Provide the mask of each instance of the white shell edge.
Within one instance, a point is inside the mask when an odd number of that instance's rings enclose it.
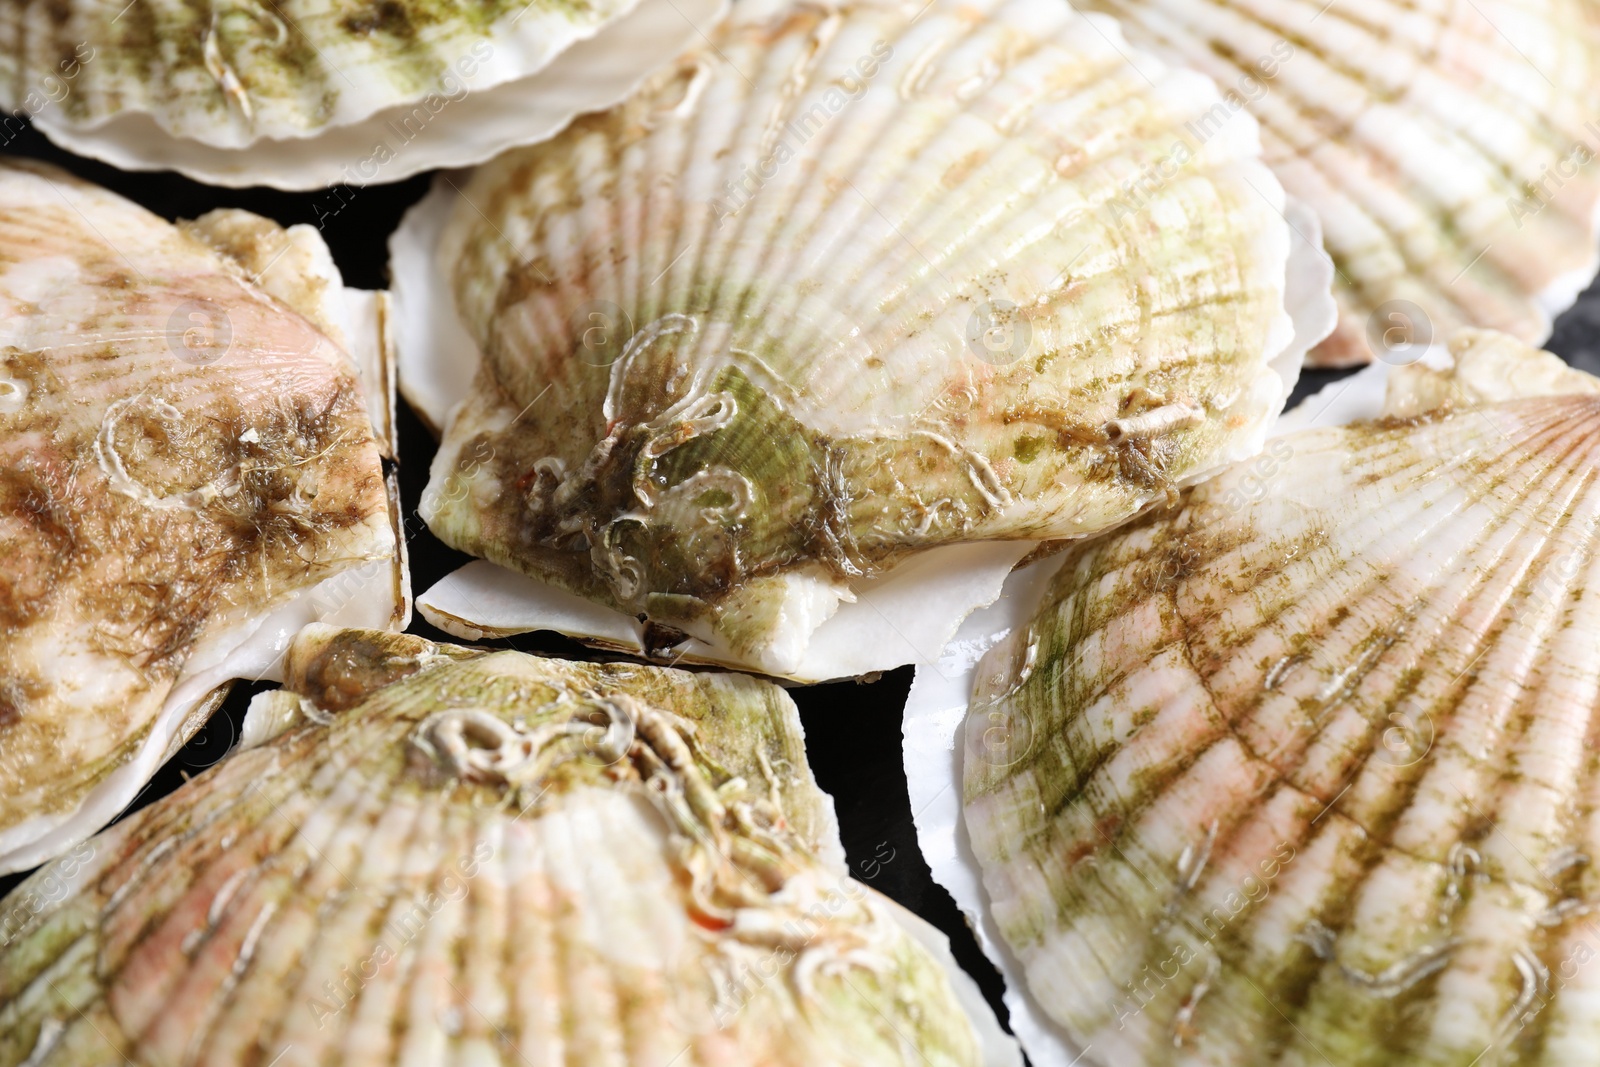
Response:
[[[1334,331],[1338,318],[1338,305],[1332,294],[1336,267],[1323,247],[1323,231],[1319,216],[1305,202],[1286,196],[1283,215],[1291,231],[1290,254],[1286,265],[1285,306],[1293,324],[1293,336],[1287,347],[1269,362],[1283,381],[1282,402],[1286,405],[1298,382],[1306,355]]]
[[[816,627],[796,666],[775,676],[805,684],[860,676],[913,663],[931,662],[970,611],[995,600],[1009,571],[1036,545],[1031,540],[950,545],[921,553],[855,590],[856,601],[842,603],[834,614]],[[639,655],[643,650],[643,625],[635,618],[495,564],[476,559],[440,581],[417,598],[417,607],[430,624],[467,641],[537,630],[553,630],[590,643]],[[677,647],[673,661],[762,671],[762,667],[693,637]]]
[[[1033,998],[1023,978],[1024,971],[999,934],[988,911],[978,863],[972,853],[962,812],[962,791],[958,741],[976,666],[985,652],[1031,616],[1048,581],[1063,561],[1056,555],[1013,572],[995,602],[970,614],[934,664],[919,665],[908,697],[903,719],[903,757],[918,843],[935,881],[951,894],[986,955],[1002,975],[1011,1030],[1020,1041],[1034,1067],[1072,1067],[1091,1049],[1078,1049]]]
[[[1595,279],[1600,270],[1600,245],[1593,240],[1600,232],[1600,202],[1596,202],[1589,224],[1589,232],[1591,239],[1591,255],[1584,265],[1560,274],[1533,296],[1533,303],[1547,316],[1540,336],[1530,340],[1535,344],[1543,344],[1553,332],[1555,318],[1576,304],[1579,297]]]
[[[391,314],[400,393],[436,436],[441,434],[453,409],[467,397],[482,355],[455,313],[453,291],[436,251],[459,193],[451,173],[441,173],[426,196],[408,210],[390,240]]]
[[[43,111],[34,122],[57,146],[129,171],[175,170],[200,182],[235,188],[263,185],[289,191],[310,191],[342,183],[353,186],[398,181],[434,167],[476,165],[513,146],[535,143],[554,135],[579,114],[605,108],[623,99],[660,64],[676,56],[717,23],[726,11],[725,0],[645,0],[588,39],[578,41],[540,70],[455,101],[410,139],[399,142],[390,121],[418,106],[413,101],[385,109],[361,121],[324,130],[317,137],[262,141],[237,149],[215,147],[167,133],[149,113],[125,112],[93,128],[76,128]]]

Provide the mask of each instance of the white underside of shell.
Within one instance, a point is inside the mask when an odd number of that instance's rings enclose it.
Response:
[[[1094,1050],[1078,1047],[1038,1003],[1029,990],[1022,965],[1001,936],[990,912],[979,863],[973,852],[962,807],[962,770],[959,746],[978,667],[986,653],[1030,621],[1063,558],[1058,556],[1042,559],[1010,574],[995,602],[971,613],[932,663],[919,664],[903,715],[903,757],[918,843],[936,881],[949,891],[987,955],[1004,977],[1011,1025],[1035,1067],[1074,1067]],[[1269,431],[1269,439],[1315,427],[1339,426],[1405,411],[1406,385],[1394,389],[1392,380],[1407,372],[1404,366],[1376,363],[1324,388],[1282,416]],[[1547,362],[1519,367],[1515,379],[1492,365],[1481,368],[1482,382],[1462,381],[1459,386],[1487,401],[1558,392],[1573,384],[1560,360],[1552,355]],[[1416,354],[1415,366],[1451,371],[1457,362],[1445,345],[1434,345]]]
[[[562,130],[575,116],[610,106],[625,97],[657,64],[673,57],[721,21],[725,0],[642,0],[632,9],[556,55],[537,57],[534,63],[489,60],[474,77],[463,78],[463,96],[431,96],[444,102],[432,108],[411,100],[302,138],[265,138],[240,147],[217,146],[170,133],[148,112],[125,111],[91,128],[63,122],[55,110],[40,111],[33,121],[53,142],[68,150],[132,171],[172,169],[198,181],[229,187],[267,186],[292,191],[309,191],[340,184],[355,186],[398,181],[427,170],[482,163],[510,147],[538,142]],[[322,217],[338,214],[344,201],[332,196],[319,208]]]
[[[838,587],[821,580],[792,577],[788,628],[763,658],[753,662],[695,636],[670,652],[673,661],[733,666],[805,683],[865,675],[910,663],[931,664],[971,611],[993,602],[1008,574],[1035,546],[1032,541],[958,544],[930,550],[851,590],[855,599],[841,599]],[[451,286],[436,251],[460,194],[447,177],[410,211],[390,242],[396,362],[403,396],[435,431],[442,430],[468,395],[481,355],[454,311]],[[420,594],[417,605],[429,623],[468,640],[549,629],[604,646],[637,653],[644,648],[644,627],[636,618],[486,561],[475,561]],[[1285,213],[1291,228],[1291,248],[1286,270],[1285,302],[1291,324],[1269,364],[1282,381],[1282,403],[1293,390],[1306,353],[1332,331],[1338,312],[1329,294],[1334,266],[1322,249],[1318,217],[1296,201],[1287,202]],[[442,451],[434,460],[435,478],[454,458]],[[1246,456],[1262,448],[1264,439],[1248,442]]]
[[[853,677],[932,659],[967,613],[994,600],[1007,574],[1034,546],[1034,542],[992,542],[949,546],[925,552],[855,590],[855,602],[840,602],[830,585],[799,577],[791,578],[789,625],[764,657],[755,662],[741,659],[729,650],[694,637],[675,647],[668,657],[676,661],[751,668],[773,676],[806,683]],[[636,653],[643,650],[644,627],[635,618],[485,561],[474,561],[419,596],[418,607],[428,621],[449,633],[469,639],[551,629],[590,642]]]
[[[1003,976],[1010,1025],[1035,1067],[1072,1067],[1090,1050],[1078,1049],[1029,993],[1022,967],[1003,940],[989,912],[978,862],[972,851],[962,811],[962,777],[958,744],[978,662],[988,651],[1032,616],[1048,581],[1062,562],[1053,556],[1012,572],[996,601],[968,616],[934,662],[918,665],[903,718],[903,758],[919,847],[935,881],[950,893],[984,951]]]

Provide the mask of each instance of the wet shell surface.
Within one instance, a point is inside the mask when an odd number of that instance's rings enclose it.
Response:
[[[1600,383],[1504,337],[1476,334],[1453,341],[1450,365],[1391,372],[1385,418],[1297,429],[1271,440],[1264,454],[1186,493],[1182,504],[1068,552],[1034,609],[981,656],[966,716],[962,767],[966,840],[981,869],[989,927],[1055,1032],[1027,1045],[1036,1063],[1163,1064],[1568,1064],[1586,1061],[1600,1037],[1596,869],[1597,722],[1600,718]],[[1492,379],[1502,396],[1478,393]]]
[[[200,181],[232,186],[265,185],[294,190],[395,181],[432,167],[476,164],[511,146],[533,143],[559,130],[576,114],[616,103],[659,63],[696,41],[720,19],[722,0],[480,0],[352,0],[232,0],[199,6],[171,0],[6,0],[0,7],[0,106],[27,117],[61,147],[131,170],[176,169]],[[344,202],[336,196],[319,205],[319,218],[338,213]]]
[[[830,803],[810,778],[795,708],[779,688],[747,677],[576,663],[432,644],[414,636],[310,626],[290,646],[285,688],[256,697],[239,753],[37,873],[0,906],[0,1065],[168,1064],[374,1064],[901,1065],[1017,1067],[1021,1058],[936,932],[844,873]]]
[[[382,299],[344,290],[319,240],[306,226],[287,231],[246,212],[218,212],[178,228],[113,195],[54,170],[17,164],[0,167],[0,633],[0,872],[28,868],[72,846],[111,820],[210,713],[232,679],[270,674],[290,634],[311,618],[333,618],[370,625],[402,624],[408,612],[383,471],[354,361],[323,330],[359,338],[381,317]],[[380,366],[382,343],[369,338],[347,342]]]
[[[1123,521],[1226,461],[1254,453],[1296,376],[1300,354],[1332,325],[1324,260],[1294,239],[1279,186],[1261,163],[1248,119],[1202,145],[1186,139],[1185,124],[1218,99],[1214,85],[1129,50],[1110,21],[1046,1],[936,3],[921,7],[863,2],[832,8],[743,4],[709,45],[662,72],[624,106],[580,120],[547,146],[506,155],[421,205],[393,242],[402,390],[444,434],[421,513],[444,541],[534,581],[470,575],[421,599],[430,619],[460,634],[553,626],[601,640],[812,680],[887,668],[934,654],[966,610],[993,597],[1003,576],[1036,539],[1083,536]],[[937,551],[961,590],[906,611],[876,606],[876,582]],[[1117,202],[1123,178],[1174,153],[1191,163],[1139,211]]]
[[[1570,306],[1600,267],[1600,181],[1593,159],[1600,153],[1600,9],[1586,0],[1358,0],[1090,0],[1084,7],[1118,16],[1131,42],[1216,78],[1225,98],[1196,122],[1207,137],[1245,110],[1260,122],[1263,155],[1288,192],[1320,215],[1327,250],[1337,267],[1338,328],[1310,357],[1318,365],[1352,365],[1387,357],[1396,340],[1441,343],[1463,325],[1493,328],[1537,344],[1549,337],[1552,316]],[[1129,186],[1135,200],[1166,176],[1152,171]]]

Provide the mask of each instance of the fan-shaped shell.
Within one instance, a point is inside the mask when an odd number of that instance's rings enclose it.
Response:
[[[28,117],[59,145],[130,170],[177,169],[199,180],[230,186],[269,185],[293,190],[398,180],[429,168],[477,163],[512,145],[532,143],[559,130],[577,113],[614,104],[657,64],[699,39],[721,16],[721,0],[602,0],[575,4],[549,0],[360,0],[348,4],[318,0],[232,0],[199,6],[178,1],[8,0],[0,8],[0,106]],[[321,216],[337,214],[345,201],[335,196],[321,206]]]
[[[436,244],[403,235],[396,245],[402,376],[408,396],[446,430],[422,514],[447,543],[652,624],[651,648],[695,638],[702,654],[777,674],[818,676],[806,659],[811,634],[865,583],[920,552],[964,543],[1081,536],[1120,522],[1223,461],[1253,452],[1282,402],[1325,296],[1309,283],[1300,344],[1288,311],[1292,232],[1247,122],[1200,146],[1183,127],[1217,97],[1207,80],[1128,55],[1110,22],[1043,1],[939,3],[920,9],[871,1],[834,8],[743,6],[709,47],[687,56],[620,108],[580,120],[546,147],[502,156],[466,183]],[[1174,161],[1172,180],[1140,211],[1121,211],[1117,183],[1142,166]],[[430,332],[429,311],[448,292],[467,340]],[[468,396],[459,355],[468,345],[483,355]],[[443,290],[413,264],[432,253],[443,269]]]
[[[437,645],[406,635],[309,627],[290,648],[287,689],[256,698],[243,751],[35,875],[0,907],[12,921],[0,952],[0,1065],[108,1063],[343,1064],[896,1065],[1014,1067],[1021,1059],[935,935],[863,886],[817,854],[838,852],[830,805],[809,777],[795,708],[779,688],[744,677],[574,663]]]
[[[288,635],[310,618],[332,617],[384,626],[407,612],[379,451],[350,358],[310,321],[251,282],[240,263],[268,246],[293,265],[307,238],[241,212],[209,216],[180,230],[125,201],[53,170],[9,164],[0,171],[0,632],[0,871],[27,868],[83,840],[130,802],[164,758],[201,724],[230,679],[270,673]],[[317,314],[374,312],[372,299],[344,300],[337,274],[282,276],[275,264],[258,278]],[[196,235],[241,257],[221,255]]]
[[[1190,491],[1180,505],[1070,552],[1033,617],[983,657],[965,727],[964,812],[996,928],[1023,968],[1032,997],[1099,1064],[1563,1064],[1580,1062],[1600,1037],[1591,991],[1597,986],[1594,858],[1600,847],[1592,817],[1600,704],[1600,382],[1566,393],[1535,372],[1520,396],[1480,402],[1468,365],[1513,359],[1514,341],[1477,337],[1456,345],[1466,384],[1445,406],[1422,410],[1419,378],[1448,391],[1457,375],[1425,368],[1391,379],[1391,406],[1410,404],[1414,414],[1286,433],[1263,454]]]
[[[1349,365],[1387,357],[1396,329],[1412,341],[1443,340],[1463,326],[1492,327],[1536,344],[1549,336],[1552,316],[1570,306],[1600,265],[1600,181],[1593,162],[1600,146],[1600,10],[1586,0],[1365,0],[1356,4],[1315,0],[1091,0],[1087,7],[1117,15],[1133,43],[1213,76],[1226,94],[1198,123],[1207,135],[1245,109],[1260,122],[1264,156],[1288,193],[1312,207],[1322,220],[1326,247],[1337,267],[1338,328],[1311,356],[1316,365]]]

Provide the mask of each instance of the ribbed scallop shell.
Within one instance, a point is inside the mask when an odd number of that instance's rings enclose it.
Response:
[[[1285,307],[1292,234],[1247,122],[1200,147],[1183,128],[1217,97],[1208,81],[1129,54],[1109,22],[1045,0],[936,3],[920,7],[863,1],[836,8],[744,5],[708,48],[687,56],[622,107],[578,122],[546,146],[501,157],[465,183],[437,252],[462,325],[484,358],[470,396],[450,419],[422,513],[447,543],[712,645],[725,659],[781,674],[796,671],[810,633],[859,580],[925,550],[960,542],[1082,536],[1121,521],[1223,461],[1254,452],[1296,372],[1294,325]],[[442,424],[450,381],[461,381],[460,347],[433,351],[423,329],[400,335],[406,394]],[[1142,166],[1185,152],[1191,160],[1142,212],[1119,211],[1119,181]],[[426,303],[445,295],[410,285],[396,300]]]
[[[1021,1059],[990,1017],[977,1021],[947,975],[948,953],[921,944],[896,907],[814,856],[837,849],[830,806],[809,777],[794,707],[777,687],[742,677],[584,664],[434,645],[412,636],[310,627],[291,646],[287,689],[257,698],[242,752],[36,874],[0,906],[7,925],[0,955],[0,1064],[280,1064],[750,1065],[905,1064],[1014,1066]]]
[[[239,262],[194,239],[202,236],[240,256],[277,240],[282,262],[297,263],[293,235],[243,212],[209,216],[180,229],[119,198],[45,167],[0,166],[0,783],[0,871],[31,867],[90,835],[130,802],[167,755],[201,724],[231,679],[270,673],[287,635],[311,618],[333,617],[380,626],[406,615],[384,475],[354,365],[325,333],[251,281]],[[346,301],[337,277],[296,274],[296,294],[272,267],[261,282],[299,300],[306,315],[376,309],[371,300]]]
[[[0,7],[0,107],[28,116],[56,143],[127,169],[177,169],[199,180],[234,186],[262,184],[294,189],[398,180],[431,167],[476,163],[511,145],[532,143],[560,129],[575,114],[615,103],[652,69],[716,25],[720,0],[350,0],[226,0],[198,5],[172,0],[6,0]]]
[[[1210,131],[1246,109],[1260,122],[1264,156],[1288,193],[1312,207],[1322,219],[1325,244],[1338,269],[1339,328],[1311,356],[1318,365],[1350,365],[1372,359],[1371,339],[1399,326],[1441,341],[1462,326],[1492,327],[1536,344],[1549,336],[1552,316],[1570,306],[1600,265],[1600,182],[1593,160],[1600,151],[1600,9],[1586,0],[1193,0],[1092,0],[1085,6],[1119,16],[1131,42],[1213,76],[1226,92],[1226,103],[1200,121]]]
[[[998,930],[1024,968],[1032,996],[1097,1064],[1570,1064],[1588,1061],[1600,1037],[1596,859],[1600,841],[1593,811],[1600,789],[1600,396],[1593,391],[1472,404],[1470,397],[1424,414],[1293,433],[1188,494],[1182,505],[1074,550],[1057,574],[1036,616],[983,659],[965,731],[965,817]]]

